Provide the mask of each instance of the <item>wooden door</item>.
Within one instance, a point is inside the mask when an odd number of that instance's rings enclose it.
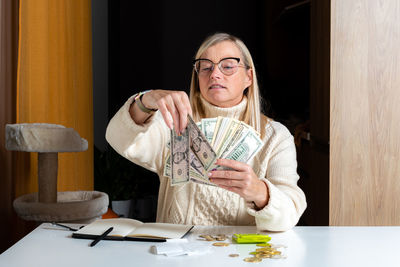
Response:
[[[331,9],[331,36],[330,143],[330,225],[400,225],[400,32],[400,2],[396,0],[377,1],[373,0],[332,0]]]

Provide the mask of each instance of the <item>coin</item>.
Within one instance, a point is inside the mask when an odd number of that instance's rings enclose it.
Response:
[[[238,257],[240,255],[238,254],[229,254],[229,257]]]
[[[214,246],[220,247],[229,246],[229,243],[221,242],[217,242],[212,244]]]
[[[205,239],[207,241],[215,241],[215,239],[210,235],[201,235],[198,237],[201,237]]]
[[[244,261],[247,262],[261,262],[262,260],[262,259],[254,257],[247,257],[249,258],[244,258]]]
[[[267,258],[271,258],[273,256],[270,254],[263,253],[259,253],[254,256],[257,258],[263,259]]]
[[[265,243],[259,243],[261,244],[256,244],[256,246],[261,247],[271,247],[271,244]]]
[[[203,240],[208,241],[225,241],[227,238],[228,237],[224,234],[219,234],[215,236],[203,234],[199,235],[200,238],[203,238]]]
[[[275,251],[275,249],[272,249],[270,248],[265,247],[263,248],[256,249],[257,252],[264,252]]]
[[[218,241],[225,241],[227,237],[225,236],[227,235],[221,234],[219,235],[218,235],[214,238]]]

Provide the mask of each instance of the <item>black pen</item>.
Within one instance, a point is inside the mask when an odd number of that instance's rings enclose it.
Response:
[[[113,229],[113,227],[111,227],[108,229],[102,234],[95,239],[90,245],[90,247],[91,247],[95,246],[98,242],[105,238]]]
[[[71,231],[77,231],[82,228],[84,227],[82,225],[79,229],[75,229],[66,225],[61,224],[54,222],[53,222],[50,224],[65,228]]]

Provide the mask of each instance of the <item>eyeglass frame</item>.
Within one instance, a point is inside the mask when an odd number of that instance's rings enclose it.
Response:
[[[214,63],[212,60],[203,58],[200,58],[193,60],[193,67],[198,76],[199,74],[196,67],[196,62],[200,61],[201,60],[205,60],[210,62],[213,64],[210,72],[211,74],[215,67],[213,66],[217,65],[219,70],[225,75],[230,76],[236,73],[238,71],[236,71],[233,73],[228,75],[227,73],[226,75],[222,69],[221,71],[220,64],[223,60],[229,59],[233,59],[237,61],[238,65],[237,67],[242,67],[247,69],[251,69],[251,67],[250,67],[245,64],[241,64],[240,61],[241,59],[237,57],[225,57],[227,58],[222,58],[218,63]]]

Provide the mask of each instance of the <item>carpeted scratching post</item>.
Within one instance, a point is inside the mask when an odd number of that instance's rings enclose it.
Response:
[[[15,151],[38,152],[38,193],[24,195],[14,200],[14,208],[17,214],[23,219],[44,222],[78,222],[82,223],[92,221],[106,212],[108,207],[108,195],[102,192],[89,191],[57,192],[58,153],[63,152],[78,152],[87,150],[88,144],[86,140],[80,137],[74,129],[54,124],[32,123],[34,124],[6,124],[6,149]]]

